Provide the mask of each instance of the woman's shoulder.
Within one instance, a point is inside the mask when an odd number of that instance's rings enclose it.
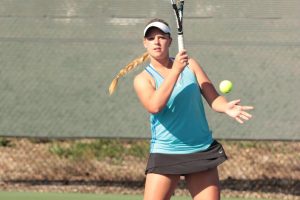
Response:
[[[199,63],[200,62],[198,62],[193,58],[189,58],[188,63],[190,64],[188,65],[190,69],[194,72],[198,70],[199,70],[199,67],[201,70],[201,67]]]
[[[188,62],[189,60],[189,64],[194,65],[192,66],[200,67],[200,66],[199,62],[195,59],[193,58],[189,58]]]
[[[137,80],[143,79],[141,80],[145,79],[149,79],[149,74],[145,69],[143,70],[139,73],[136,75],[134,79],[139,79]]]
[[[148,84],[155,85],[155,83],[151,75],[145,70],[143,70],[143,71],[137,74],[134,78],[134,85],[139,85]]]

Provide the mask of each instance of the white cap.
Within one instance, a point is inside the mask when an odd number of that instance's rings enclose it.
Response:
[[[171,31],[170,28],[165,24],[161,22],[157,21],[155,22],[153,22],[146,26],[144,30],[144,35],[145,37],[147,32],[151,27],[155,27],[159,29],[163,32],[165,33],[169,33],[170,35]]]

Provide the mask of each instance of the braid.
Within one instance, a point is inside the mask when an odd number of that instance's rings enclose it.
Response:
[[[109,93],[111,96],[116,89],[118,82],[119,78],[123,77],[124,76],[130,71],[137,67],[138,65],[142,63],[148,59],[149,59],[149,54],[146,52],[141,56],[135,59],[122,69],[119,72],[115,77],[111,83],[109,87]]]

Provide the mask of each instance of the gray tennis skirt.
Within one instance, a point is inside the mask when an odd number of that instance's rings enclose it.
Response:
[[[149,173],[163,174],[184,175],[204,171],[211,169],[216,167],[225,161],[227,157],[223,148],[221,144],[215,140],[207,150],[199,152],[188,154],[172,154],[150,153],[150,154],[145,172],[146,174]]]

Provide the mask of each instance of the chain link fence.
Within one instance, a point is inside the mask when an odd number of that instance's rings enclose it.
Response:
[[[79,192],[137,194],[143,194],[145,176],[144,171],[146,165],[148,153],[148,140],[96,139],[66,140],[31,139],[19,138],[2,138],[0,150],[0,190],[58,192]],[[276,199],[300,199],[300,158],[299,154],[300,142],[260,141],[238,141],[220,140],[224,147],[229,159],[219,167],[219,172],[223,197],[244,197]],[[176,190],[175,195],[189,195],[183,179]]]
[[[107,89],[114,75],[125,65],[145,51],[142,45],[142,33],[145,23],[152,18],[162,18],[169,22],[174,40],[171,49],[171,56],[175,55],[177,50],[175,24],[172,10],[168,0],[143,1],[63,0],[29,0],[25,1],[11,0],[2,0],[0,5],[0,137],[0,179],[0,188],[7,190],[20,190],[143,193],[144,169],[147,159],[149,130],[148,115],[139,104],[132,88],[132,78],[143,69],[135,70],[120,81],[120,86],[114,96],[109,97]],[[234,0],[222,1],[200,0],[198,1],[186,1],[184,17],[184,30],[186,47],[190,56],[197,59],[216,87],[221,80],[228,79],[234,83],[233,91],[225,96],[229,99],[242,98],[242,103],[255,106],[252,120],[242,126],[219,114],[213,113],[209,107],[205,107],[208,120],[214,136],[222,142],[229,157],[228,161],[220,166],[220,176],[224,195],[233,196],[259,196],[274,199],[299,199],[300,183],[299,132],[300,109],[298,88],[300,84],[300,25],[299,0],[280,1],[268,0],[238,1]],[[175,194],[187,194],[183,181]]]
[[[21,1],[1,1],[0,20],[0,101],[0,134],[4,136],[55,137],[116,137],[149,138],[148,115],[139,104],[132,87],[132,78],[144,68],[142,66],[121,80],[119,88],[114,96],[109,97],[107,89],[115,74],[125,65],[145,51],[142,42],[143,27],[148,20],[155,17],[163,18],[170,23],[174,40],[170,55],[175,56],[177,50],[174,14],[169,1],[122,1],[118,0],[110,1],[95,0],[83,1],[43,1],[37,0]],[[223,116],[214,113],[206,106],[208,119],[215,136],[224,139],[251,139],[300,140],[299,127],[300,111],[298,86],[300,85],[300,57],[299,38],[300,28],[299,21],[300,15],[297,9],[300,5],[299,1],[251,1],[247,2],[233,1],[203,1],[188,1],[185,6],[184,28],[186,45],[190,56],[198,60],[216,87],[221,80],[228,79],[234,83],[233,91],[226,96],[229,100],[241,98],[243,104],[255,106],[253,122],[239,126]]]

